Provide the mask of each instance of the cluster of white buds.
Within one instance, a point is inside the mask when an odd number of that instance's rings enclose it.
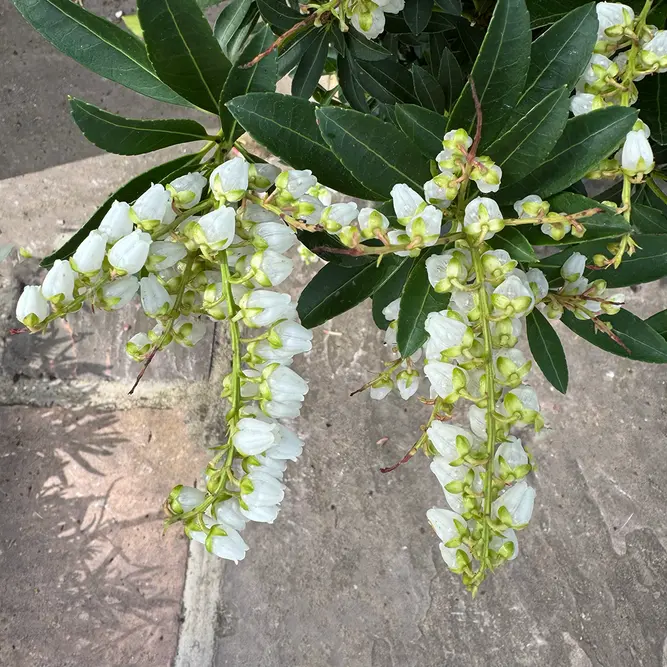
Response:
[[[89,233],[69,259],[56,260],[40,286],[27,286],[17,303],[17,318],[32,331],[43,331],[53,319],[75,312],[86,302],[103,309],[116,310],[128,304],[139,293],[143,311],[157,322],[151,330],[133,335],[126,345],[130,357],[147,365],[157,352],[174,341],[190,348],[205,336],[205,320],[227,320],[233,349],[232,369],[223,382],[223,395],[229,402],[227,441],[216,448],[217,453],[206,469],[206,489],[176,486],[166,502],[172,521],[183,520],[187,534],[221,557],[241,561],[248,547],[238,533],[248,520],[273,523],[284,495],[283,474],[288,459],[296,460],[302,449],[302,441],[278,420],[298,417],[309,385],[290,368],[294,355],[311,350],[312,333],[298,323],[296,309],[289,295],[275,290],[290,274],[294,264],[285,254],[297,241],[295,231],[285,221],[286,216],[295,226],[302,224],[282,210],[293,212],[301,206],[324,207],[310,192],[330,201],[330,192],[320,187],[309,171],[283,171],[269,164],[250,164],[240,156],[177,178],[167,185],[153,185],[133,203],[114,201],[97,229]],[[241,339],[241,323],[256,335]]]

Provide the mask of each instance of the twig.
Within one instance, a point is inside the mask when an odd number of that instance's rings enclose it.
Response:
[[[480,102],[472,76],[469,80],[471,91],[476,113],[476,127],[474,140],[467,158],[471,160],[475,158],[481,140],[482,126],[482,110]]]

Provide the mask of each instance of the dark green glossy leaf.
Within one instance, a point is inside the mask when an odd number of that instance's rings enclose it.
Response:
[[[579,320],[567,310],[563,315],[562,322],[580,336],[594,345],[606,351],[632,360],[653,363],[667,363],[667,341],[644,321],[625,309],[621,309],[616,315],[611,316],[603,315],[599,319],[613,327],[613,332],[621,341],[625,347],[620,345],[604,332],[596,332],[592,322]]]
[[[382,102],[389,104],[404,102],[415,102],[412,77],[408,69],[391,58],[386,59],[374,62],[358,59],[357,66],[360,82],[368,92]]]
[[[433,8],[433,0],[408,0],[405,5],[403,12],[404,19],[413,34],[418,35],[424,31],[430,20]]]
[[[527,0],[527,4],[531,19],[531,27],[535,28],[552,24],[564,16],[584,3],[580,0]]]
[[[344,33],[342,33],[337,23],[328,23],[328,30],[330,37],[331,44],[336,51],[341,55],[345,55],[347,51],[347,47]]]
[[[130,119],[107,112],[81,100],[72,97],[69,101],[72,115],[74,120],[86,138],[92,143],[107,152],[125,155],[136,155],[146,153],[177,144],[195,141],[206,140],[207,130],[193,119],[166,119],[152,120]]]
[[[495,249],[501,249],[507,251],[514,260],[523,263],[536,263],[538,259],[531,244],[520,230],[514,227],[507,227],[499,233],[494,235],[488,242],[491,247]]]
[[[506,188],[502,187],[497,196],[499,201],[510,203],[525,196],[529,193],[536,193],[545,198],[565,189],[580,179],[597,164],[616,150],[632,127],[637,117],[637,110],[621,107],[609,107],[575,117],[567,121],[563,133],[549,156],[541,165],[519,182]]]
[[[340,87],[345,98],[351,107],[356,110],[367,113],[370,111],[365,95],[365,93],[358,81],[355,71],[354,61],[350,58],[339,55],[337,60],[338,66],[338,78]]]
[[[292,82],[291,89],[291,94],[298,97],[309,99],[315,90],[323,71],[328,51],[329,37],[328,31],[324,30],[319,30],[315,39],[305,52],[295,71]]]
[[[256,0],[260,12],[264,21],[276,28],[278,32],[283,33],[304,19],[300,12],[290,7],[282,0]]]
[[[386,330],[390,322],[384,316],[382,312],[385,307],[400,296],[413,263],[413,259],[405,257],[400,259],[390,270],[382,281],[379,283],[372,296],[372,313],[374,321],[379,329]]]
[[[321,31],[313,26],[310,26],[298,32],[286,42],[279,52],[278,63],[278,74],[282,77],[293,69],[301,60],[305,52],[309,49],[311,45],[317,41]]]
[[[552,26],[534,41],[531,48],[530,64],[525,87],[510,117],[510,123],[527,113],[553,91],[566,86],[568,90],[572,89],[589,62],[596,40],[598,22],[594,3],[589,3],[575,9]]]
[[[541,164],[551,151],[562,133],[568,118],[569,98],[568,89],[562,88],[552,92],[513,125],[499,136],[485,151],[502,169],[502,182],[506,187],[518,181],[533,171],[537,165]]]
[[[226,137],[233,141],[243,133],[243,129],[239,127],[237,121],[225,106],[226,102],[236,97],[252,92],[274,92],[278,78],[277,71],[277,57],[274,50],[263,58],[251,68],[236,67],[231,70],[221,94],[220,109],[221,126]],[[244,51],[240,59],[241,64],[249,62],[257,55],[269,47],[275,38],[269,27],[265,25],[254,36]]]
[[[568,368],[564,350],[558,335],[548,320],[539,310],[535,309],[526,317],[527,331],[527,336],[531,353],[547,380],[560,392],[564,394],[567,390],[568,380]]]
[[[658,334],[664,338],[667,338],[667,310],[663,310],[653,315],[646,320],[645,319],[645,323],[655,330]]]
[[[390,52],[381,45],[373,41],[366,38],[353,28],[350,28],[346,35],[347,46],[355,59],[359,60],[376,61],[383,60],[389,56]]]
[[[639,96],[637,105],[640,110],[641,119],[649,125],[651,132],[651,139],[661,145],[667,144],[667,83],[663,74],[653,74],[636,83]]]
[[[296,169],[311,169],[321,183],[343,193],[364,199],[374,200],[379,198],[378,194],[362,185],[341,163],[321,136],[315,116],[316,106],[305,100],[274,93],[251,93],[244,96],[236,98],[227,104],[228,109],[247,131],[270,151]]]
[[[188,102],[162,82],[155,72],[148,58],[144,44],[132,34],[102,18],[95,15],[70,0],[13,0],[15,6],[27,21],[44,37],[61,51],[97,74],[154,99],[184,106],[191,106]]]
[[[442,88],[437,80],[425,69],[416,64],[413,64],[411,70],[414,88],[417,98],[422,107],[429,109],[442,115],[445,109],[445,96]]]
[[[154,183],[168,183],[183,174],[195,170],[200,161],[200,157],[196,155],[184,155],[169,162],[157,166],[145,172],[134,178],[113,193],[76,233],[58,249],[43,259],[40,265],[49,269],[57,259],[66,259],[73,255],[77,248],[90,232],[97,228],[114,201],[120,201],[133,202]]]
[[[443,115],[415,105],[407,104],[395,105],[396,119],[400,128],[413,143],[417,146],[424,156],[433,160],[442,149],[442,140],[445,133],[446,119]]]
[[[430,73],[437,79],[439,75],[439,71],[441,55],[447,48],[447,41],[444,33],[432,33],[428,35],[428,48],[424,52],[424,57],[427,63]]]
[[[347,311],[360,303],[370,296],[399,258],[386,257],[378,268],[374,262],[351,269],[330,263],[323,267],[303,290],[299,298],[297,309],[302,325],[310,329],[324,323],[330,319]]]
[[[506,123],[509,111],[517,101],[523,89],[530,60],[530,35],[529,19],[524,0],[498,0],[490,24],[471,74],[483,112],[482,139],[484,144],[490,144]],[[448,129],[465,128],[472,135],[475,124],[475,108],[469,82],[467,83],[459,99],[453,109],[448,124]]]
[[[658,209],[636,203],[632,205],[631,214],[631,222],[633,227],[638,231],[645,234],[667,234],[667,215]]]
[[[231,66],[230,61],[226,58],[214,36],[208,23],[194,0],[138,0],[138,13],[150,59],[161,80],[181,95],[201,108],[217,114],[220,95]]]
[[[224,53],[234,65],[242,52],[249,36],[257,22],[259,11],[253,0],[234,0],[221,11],[215,24],[214,34]]]
[[[318,109],[316,113],[322,135],[341,162],[358,180],[371,190],[380,194],[382,198],[389,199],[391,188],[397,183],[405,183],[417,190],[421,189],[430,176],[428,165],[417,148],[395,127],[376,118],[351,110],[330,107]]]
[[[451,108],[460,95],[463,89],[465,81],[461,68],[454,54],[447,48],[442,51],[438,72],[438,80],[445,94],[445,103],[447,110]]]
[[[429,282],[426,267],[426,259],[433,254],[437,254],[442,251],[442,247],[435,247],[423,251],[413,264],[404,286],[401,296],[397,333],[397,343],[400,354],[404,358],[411,356],[426,342],[428,335],[424,328],[425,321],[429,313],[445,309],[449,303],[450,293],[439,294],[434,291]]]
[[[461,0],[435,0],[436,5],[445,13],[457,16],[460,16],[462,12],[462,5]]]

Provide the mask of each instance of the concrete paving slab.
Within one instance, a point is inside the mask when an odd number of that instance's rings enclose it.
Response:
[[[185,431],[183,414],[179,411],[137,410],[130,412],[103,412],[81,407],[73,410],[0,407],[1,436],[0,497],[0,559],[3,575],[0,581],[0,664],[9,667],[126,667],[130,665],[156,667],[169,666],[175,650],[188,542],[177,527],[163,536],[161,503],[176,481],[195,481],[192,463],[201,453]]]

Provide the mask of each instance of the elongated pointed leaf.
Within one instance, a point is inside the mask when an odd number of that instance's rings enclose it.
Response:
[[[295,169],[311,169],[321,183],[343,193],[364,199],[376,200],[381,197],[376,192],[363,186],[342,164],[321,135],[315,116],[316,106],[305,100],[274,93],[252,93],[236,98],[227,104],[228,109],[247,131],[260,143]]]
[[[443,115],[415,105],[407,104],[395,105],[396,119],[400,128],[410,140],[415,144],[426,158],[433,160],[442,149],[442,141],[445,133],[446,121]]]
[[[655,330],[658,334],[664,338],[667,338],[667,310],[663,310],[653,315],[646,320],[645,319],[645,323]]]
[[[405,5],[403,12],[404,19],[413,34],[418,35],[425,29],[428,24],[431,17],[433,6],[433,0],[409,0]]]
[[[442,52],[438,72],[438,80],[445,94],[445,103],[446,109],[451,109],[453,105],[460,95],[465,82],[462,70],[456,58],[450,49],[446,48]]]
[[[413,79],[413,83],[416,96],[422,107],[429,109],[440,114],[444,113],[445,107],[445,95],[438,81],[426,70],[414,63],[411,69]]]
[[[290,7],[282,0],[256,0],[261,14],[264,21],[274,27],[281,33],[283,33],[304,19],[304,16],[300,14],[297,10]]]
[[[567,121],[564,130],[554,148],[543,164],[520,181],[506,188],[502,187],[497,196],[499,201],[510,203],[525,196],[529,193],[536,193],[545,198],[563,190],[580,179],[597,164],[616,150],[632,127],[637,117],[637,110],[621,107],[609,107],[575,117]]]
[[[97,210],[79,230],[58,249],[43,259],[40,265],[49,269],[57,259],[66,259],[73,255],[77,248],[93,229],[97,229],[104,216],[115,200],[133,202],[154,183],[166,184],[184,173],[195,170],[200,161],[200,157],[196,155],[184,155],[169,162],[156,166],[134,178],[113,193]]]
[[[637,90],[640,97],[638,104],[642,120],[647,123],[651,130],[651,139],[662,145],[667,144],[667,83],[663,74],[656,74],[645,77],[642,81],[637,83]]]
[[[257,20],[259,12],[253,0],[234,0],[223,9],[215,23],[214,34],[224,53],[231,63],[235,63],[237,59],[241,54],[245,43]]]
[[[365,186],[388,200],[392,186],[398,183],[405,183],[419,191],[430,177],[428,165],[417,148],[397,128],[374,117],[350,110],[329,107],[318,109],[316,113],[322,135],[340,161]]]
[[[310,47],[319,38],[320,30],[312,26],[309,26],[299,31],[285,43],[284,47],[280,49],[278,60],[278,73],[281,77],[290,72],[295,66],[299,64],[305,53]]]
[[[401,64],[390,58],[374,62],[360,59],[357,60],[359,78],[361,83],[368,92],[380,101],[389,104],[405,102],[411,103],[416,101],[414,93],[412,78],[409,71]]]
[[[527,4],[531,19],[531,27],[535,28],[553,24],[571,11],[583,4],[581,0],[558,0],[556,3],[552,0],[527,0]]]
[[[230,72],[222,92],[219,106],[220,110],[221,126],[225,135],[233,141],[244,132],[225,105],[231,99],[253,92],[274,92],[278,80],[277,69],[277,55],[273,50],[251,68],[234,67]],[[269,27],[265,25],[253,38],[244,51],[240,59],[241,64],[249,62],[257,55],[265,50],[272,43],[275,38]]]
[[[195,0],[138,0],[138,12],[150,60],[161,79],[181,95],[201,108],[217,114],[220,95],[232,65],[223,53]]]
[[[616,315],[610,316],[604,315],[599,318],[613,327],[612,331],[621,341],[625,347],[620,345],[604,332],[596,332],[593,323],[589,320],[585,321],[579,320],[567,310],[563,315],[562,320],[565,325],[587,341],[600,348],[613,354],[633,360],[651,363],[667,363],[667,341],[644,321],[625,309],[621,309]]]
[[[428,335],[423,326],[429,313],[445,309],[449,303],[450,293],[439,294],[435,292],[429,283],[426,268],[426,259],[432,255],[441,252],[442,248],[437,247],[423,251],[413,264],[402,292],[399,313],[397,335],[397,343],[400,354],[404,358],[411,356],[426,342]]]
[[[506,123],[509,112],[518,99],[523,89],[530,60],[530,43],[531,37],[528,14],[524,0],[498,0],[489,27],[474,65],[471,75],[483,111],[482,136],[483,145],[489,145],[495,138]],[[473,134],[475,125],[475,108],[469,82],[467,83],[451,114],[448,124],[448,129],[464,128]]]
[[[596,40],[598,23],[594,4],[590,3],[572,10],[533,42],[531,49],[530,64],[525,87],[510,117],[512,123],[527,113],[553,91],[565,86],[571,91],[589,62]]]
[[[143,43],[130,33],[102,18],[95,15],[70,0],[13,0],[15,6],[23,16],[40,34],[61,51],[94,72],[149,97],[177,105],[190,106],[189,102],[181,97],[158,78],[149,60]]]
[[[660,210],[644,205],[633,203],[631,211],[631,218],[632,226],[638,231],[644,234],[667,234],[667,215]]]
[[[378,43],[366,38],[352,27],[345,35],[347,47],[356,60],[377,61],[382,60],[391,55],[389,50],[388,50]]]
[[[462,5],[461,0],[435,0],[436,4],[443,12],[451,15],[460,16],[462,12]]]
[[[548,320],[539,310],[535,309],[526,317],[527,331],[527,336],[531,353],[547,380],[561,393],[566,393],[568,382],[568,368],[564,350],[558,335]]]
[[[535,169],[535,166],[542,163],[552,150],[562,133],[568,118],[569,97],[567,89],[563,88],[552,92],[512,126],[501,134],[485,151],[502,169],[502,183],[506,186],[518,181]]]
[[[524,263],[536,263],[538,259],[531,244],[523,233],[518,229],[514,227],[507,227],[500,232],[494,235],[488,242],[492,248],[506,250],[514,260]]]
[[[322,74],[327,55],[329,42],[329,33],[325,30],[319,30],[316,38],[306,51],[303,56],[297,67],[293,77],[291,89],[292,95],[309,99],[315,90]]]
[[[73,98],[70,101],[71,112],[75,122],[89,141],[107,152],[125,155],[136,155],[150,152],[173,145],[206,139],[207,135],[206,129],[194,120],[186,119],[166,119],[152,120],[130,119],[107,112],[83,101]]]
[[[372,313],[375,324],[379,329],[386,330],[390,322],[384,316],[382,312],[391,302],[399,298],[413,263],[413,259],[404,257],[392,267],[383,280],[377,286],[372,296]]]
[[[379,267],[372,263],[353,268],[349,268],[330,263],[323,267],[303,290],[299,298],[297,309],[302,325],[310,329],[324,323],[330,319],[347,311],[360,303],[370,296],[384,277],[397,262],[397,258],[389,257],[382,261]]]
[[[359,83],[356,75],[354,62],[351,57],[344,57],[339,55],[337,60],[338,68],[337,67],[339,83],[343,94],[349,105],[355,110],[367,113],[370,111],[368,103],[363,89]]]

